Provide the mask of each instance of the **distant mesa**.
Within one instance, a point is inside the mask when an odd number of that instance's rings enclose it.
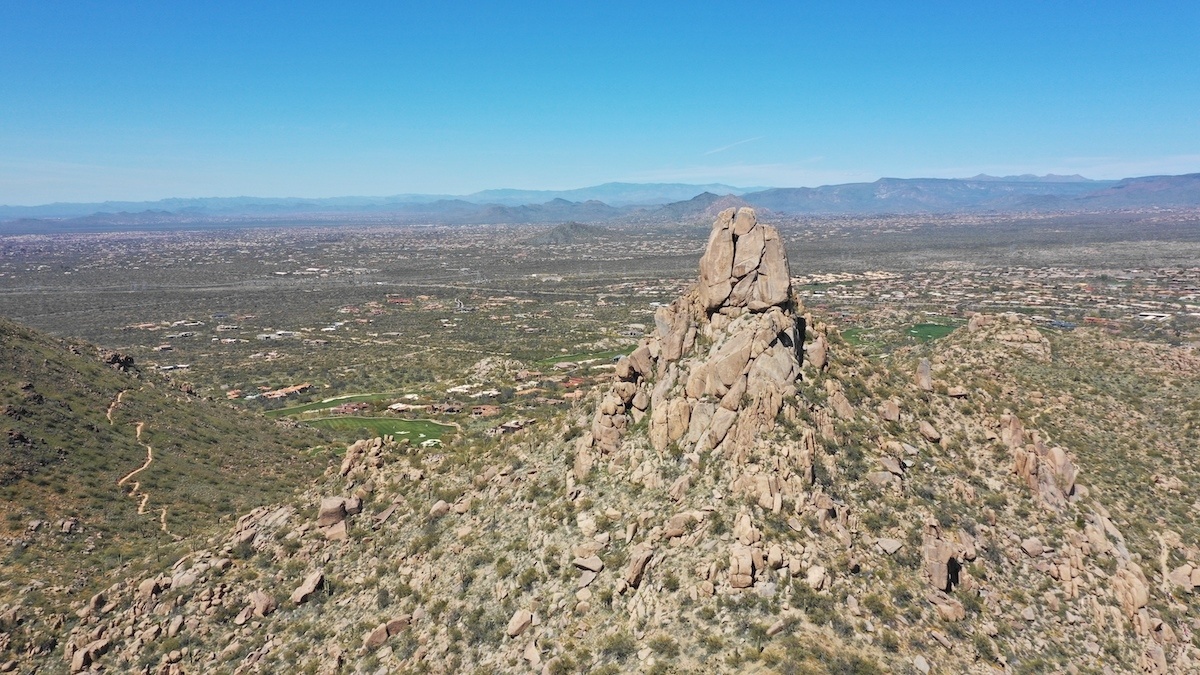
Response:
[[[571,221],[557,226],[546,232],[530,240],[530,243],[537,245],[568,245],[603,238],[611,232],[608,228]]]
[[[1122,180],[1104,189],[1085,196],[1079,201],[1094,207],[1103,207],[1117,205],[1133,207],[1200,206],[1200,173],[1173,176],[1149,176]]]
[[[611,220],[621,215],[622,210],[599,201],[572,202],[561,198],[556,198],[542,204],[528,204],[514,207],[493,205],[485,207],[475,213],[463,215],[457,222],[463,224],[504,223],[539,223],[573,221],[587,221],[594,222]]]
[[[1032,182],[1055,183],[1092,182],[1097,182],[1078,174],[1067,175],[1049,174],[1042,176],[1031,174],[1012,175],[999,177],[982,173],[965,180],[976,181],[1007,182]]]
[[[616,207],[649,206],[667,204],[686,200],[699,193],[706,192],[721,194],[741,194],[766,189],[761,187],[740,188],[722,184],[640,183],[626,183],[614,182],[591,187],[560,191],[542,190],[519,190],[509,189],[487,190],[468,195],[463,198],[478,203],[488,203],[512,206],[535,203],[543,203],[557,198],[574,202],[597,201]]]
[[[688,200],[666,204],[644,212],[648,218],[679,222],[697,220],[709,221],[726,209],[746,207],[751,205],[742,198],[732,194],[718,195],[711,192],[704,192]]]

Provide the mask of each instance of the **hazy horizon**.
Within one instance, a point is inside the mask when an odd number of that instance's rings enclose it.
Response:
[[[552,189],[533,187],[508,187],[488,188],[469,193],[458,194],[402,192],[387,194],[337,194],[324,196],[302,195],[257,195],[251,194],[229,195],[173,195],[159,198],[140,200],[112,199],[85,201],[63,201],[33,204],[0,204],[0,207],[29,207],[52,206],[56,204],[153,203],[168,201],[261,199],[266,200],[288,200],[387,199],[403,197],[450,199],[461,199],[492,193],[516,192],[545,193],[580,192],[601,187],[623,185],[638,186],[673,185],[693,187],[699,189],[723,185],[734,190],[733,194],[746,194],[757,190],[820,188],[847,184],[737,186],[718,183],[691,183],[668,181],[639,183],[624,181],[609,181],[601,184]],[[1084,181],[1101,183],[1121,179],[1106,179],[1074,174],[1011,174],[1000,176],[982,173],[971,176],[937,177],[933,176],[915,176],[909,177],[885,176],[850,183],[868,183],[884,180],[958,180],[967,181],[984,175],[989,179],[1017,179],[1078,178]],[[1120,178],[1137,178],[1137,176],[1124,176]]]
[[[30,207],[77,203],[84,204],[114,202],[150,203],[175,200],[234,199],[253,199],[276,200],[303,199],[321,200],[340,199],[382,199],[400,197],[464,198],[489,193],[518,192],[563,192],[580,191],[612,185],[685,185],[699,188],[710,187],[723,183],[692,183],[673,181],[638,182],[620,181],[607,181],[603,183],[555,189],[532,187],[501,187],[487,188],[468,193],[455,194],[445,193],[398,192],[386,194],[376,194],[286,195],[239,194],[235,195],[173,195],[149,199],[107,199],[80,201],[75,200],[26,204],[0,203],[0,206],[15,207]],[[740,193],[777,188],[819,188],[837,184],[740,186],[724,184]],[[923,176],[904,177],[890,176],[881,176],[874,179],[854,182],[872,182],[879,180],[941,179],[943,177]],[[1035,174],[1013,174],[1006,176],[987,175],[991,178],[1001,178],[1030,176]],[[947,177],[956,180],[970,180],[976,176]],[[1102,181],[1111,179],[1097,179],[1087,176],[1079,177],[1089,181]],[[1036,178],[1043,178],[1056,174],[1044,174]]]

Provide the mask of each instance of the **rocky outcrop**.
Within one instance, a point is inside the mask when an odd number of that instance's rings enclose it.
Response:
[[[324,533],[327,538],[334,541],[343,541],[347,539],[349,530],[347,520],[348,516],[358,514],[361,510],[362,501],[360,497],[345,498],[341,497],[326,497],[321,499],[318,511],[317,525]]]
[[[399,672],[430,667],[469,672],[539,672],[573,671],[610,663],[622,672],[674,668],[707,672],[767,670],[804,645],[881,662],[883,672],[954,672],[1035,669],[1127,672],[1139,655],[1151,672],[1188,672],[1194,625],[1186,610],[1200,581],[1193,529],[1161,536],[1162,558],[1153,560],[1135,528],[1127,544],[1113,522],[1128,523],[1128,512],[1109,517],[1097,499],[1106,485],[1076,486],[1073,458],[1036,427],[1058,411],[1056,396],[1041,411],[1021,398],[1023,391],[951,352],[929,358],[929,393],[913,379],[920,352],[896,374],[837,340],[830,353],[821,324],[801,319],[791,301],[762,308],[728,302],[750,271],[733,272],[740,236],[733,231],[728,298],[712,308],[699,286],[659,313],[657,330],[617,367],[596,413],[485,447],[462,445],[449,465],[445,449],[394,453],[395,442],[361,441],[288,508],[264,507],[239,520],[226,547],[186,553],[172,568],[75,594],[81,621],[65,616],[70,639],[54,657],[114,672],[248,672],[285,669]],[[0,630],[24,621],[39,621],[34,606],[0,607]],[[972,320],[974,328],[948,340],[966,341],[1009,324]],[[110,655],[94,657],[90,642],[111,639]],[[805,326],[814,337],[799,358]],[[182,650],[166,647],[163,636],[177,637]],[[1162,480],[1145,492],[1168,489]]]
[[[1074,494],[1077,471],[1073,462],[1062,447],[1049,447],[1036,432],[1026,433],[1021,422],[1014,414],[1001,415],[1001,440],[1008,445],[1013,459],[1013,471],[1045,507],[1061,512]]]
[[[70,655],[71,669],[71,673],[81,672],[90,667],[96,660],[100,656],[107,652],[111,643],[109,639],[97,639],[76,650]]]
[[[734,545],[730,552],[729,581],[731,588],[738,589],[747,588],[753,585],[754,578],[753,549],[740,543]]]
[[[925,524],[922,547],[925,566],[925,572],[931,586],[938,591],[946,592],[952,590],[953,586],[958,583],[958,572],[961,566],[961,556],[960,547],[954,542],[944,538],[937,521],[929,521]]]
[[[1049,361],[1052,353],[1050,342],[1035,326],[1029,317],[1015,313],[1008,313],[994,316],[974,315],[967,326],[973,341],[989,341],[999,343],[1010,351],[1017,352],[1041,362]]]
[[[619,452],[627,429],[648,415],[648,437],[654,449],[661,453],[672,447],[699,454],[710,451],[745,463],[762,432],[773,427],[786,399],[794,398],[802,360],[805,323],[796,313],[790,291],[790,273],[782,242],[775,228],[758,222],[753,209],[727,209],[717,218],[701,261],[699,282],[681,298],[657,311],[654,332],[616,366],[616,380],[601,400],[588,432],[578,440],[573,476],[583,481],[597,457]],[[676,482],[677,492],[687,493],[687,481]]]
[[[932,369],[929,359],[922,358],[919,363],[916,374],[916,381],[917,387],[923,391],[933,391]]]
[[[700,262],[699,298],[706,310],[713,311],[726,307],[735,308],[745,307],[756,312],[785,303],[790,296],[790,273],[782,242],[775,228],[759,224],[753,208],[727,209],[718,216],[710,235],[706,251]]]
[[[1117,571],[1113,578],[1113,588],[1117,599],[1126,616],[1131,619],[1136,617],[1149,601],[1149,585],[1140,567],[1135,563],[1129,562]]]
[[[134,357],[121,352],[102,348],[99,348],[99,355],[102,362],[107,365],[118,371],[127,372],[136,370]]]

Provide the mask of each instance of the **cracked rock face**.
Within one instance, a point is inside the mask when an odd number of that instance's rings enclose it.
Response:
[[[648,436],[652,446],[660,452],[675,443],[686,452],[712,452],[744,462],[761,431],[772,429],[785,399],[795,396],[803,352],[804,321],[796,315],[790,291],[790,272],[782,241],[774,227],[759,223],[752,208],[724,210],[717,218],[700,264],[699,283],[673,303],[657,310],[655,331],[628,357],[617,363],[617,380],[598,406],[590,432],[580,439],[576,465],[579,480],[590,465],[590,453],[609,454],[619,451],[626,429],[649,414]]]
[[[753,311],[761,311],[773,306],[784,304],[789,298],[790,275],[785,251],[777,230],[773,226],[759,224],[752,208],[723,210],[714,224],[705,253],[700,262],[700,282],[698,287],[700,298],[706,310],[712,311],[727,307],[745,307]]]

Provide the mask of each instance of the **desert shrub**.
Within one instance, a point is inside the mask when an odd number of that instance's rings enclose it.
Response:
[[[656,653],[664,657],[671,658],[679,657],[680,649],[678,643],[671,637],[664,635],[659,635],[650,640],[648,646]]]
[[[500,557],[495,562],[495,570],[498,577],[507,577],[513,572],[513,564],[505,557]]]
[[[826,595],[822,595],[815,591],[803,579],[795,579],[792,585],[792,602],[793,606],[804,611],[812,622],[819,625],[829,624],[833,617],[833,599]]]
[[[664,589],[672,592],[680,590],[680,582],[678,577],[674,572],[668,571],[664,576],[662,583]]]
[[[895,609],[885,601],[883,597],[876,593],[872,593],[865,596],[862,600],[861,604],[875,616],[883,620],[889,620],[895,617]]]
[[[534,566],[524,570],[518,577],[518,586],[527,592],[531,590],[535,583],[540,579],[540,575]]]
[[[600,648],[600,653],[604,658],[620,662],[624,661],[635,652],[637,647],[634,638],[628,632],[620,631],[609,636],[602,641]]]

